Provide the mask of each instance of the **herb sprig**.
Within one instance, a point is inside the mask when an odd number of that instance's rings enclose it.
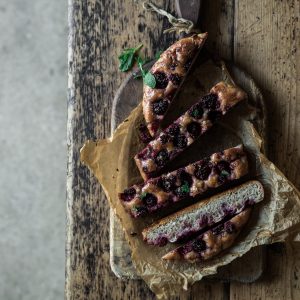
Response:
[[[155,88],[156,84],[156,80],[154,75],[149,71],[145,70],[143,66],[151,60],[152,59],[148,58],[143,59],[139,54],[139,50],[144,46],[141,44],[134,48],[125,49],[118,58],[120,62],[119,67],[119,68],[122,72],[126,72],[132,69],[133,66],[135,61],[136,61],[140,69],[141,74],[135,74],[134,77],[136,79],[140,77],[142,77],[145,84],[152,88]],[[158,59],[162,52],[163,51],[159,51],[155,56],[155,59]]]
[[[141,57],[138,57],[138,61],[137,59],[138,65],[139,66],[143,79],[144,83],[150,87],[153,88],[155,88],[156,82],[156,80],[153,74],[149,71],[144,70],[143,66],[145,63]]]
[[[148,195],[146,194],[148,193],[144,192],[140,194],[140,199],[142,200]]]
[[[227,177],[231,174],[225,170],[222,170],[220,174],[222,176]]]
[[[141,44],[136,47],[137,48],[129,48],[124,50],[118,58],[120,63],[119,65],[119,69],[123,72],[125,72],[129,70],[133,67],[135,60],[136,56],[141,48],[143,47],[143,44]]]
[[[184,183],[180,188],[181,192],[185,193],[189,193],[190,191],[189,185],[187,181],[184,181]]]

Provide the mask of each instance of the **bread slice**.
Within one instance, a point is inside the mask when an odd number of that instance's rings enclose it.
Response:
[[[119,199],[127,211],[134,217],[140,217],[163,209],[168,206],[172,206],[176,202],[183,201],[190,197],[194,197],[238,179],[247,174],[248,170],[248,163],[247,156],[243,149],[243,145],[240,145],[211,155],[211,156],[188,165],[175,171],[168,173],[156,178],[150,179],[144,183],[139,185],[135,185],[125,190],[119,194]]]
[[[144,241],[150,244],[162,246],[169,242],[173,243],[179,241],[195,234],[200,231],[221,221],[225,218],[236,215],[242,211],[247,207],[251,206],[263,200],[264,196],[264,192],[262,184],[258,181],[249,181],[239,186],[209,198],[186,208],[161,220],[142,231]]]
[[[250,216],[253,207],[249,207],[244,210],[227,221],[218,225],[203,233],[191,241],[187,242],[186,244],[176,248],[168,253],[161,258],[167,260],[184,260],[193,263],[204,260],[208,260],[217,255],[222,251],[230,247],[234,242],[244,226],[247,222]]]
[[[237,87],[224,82],[220,82],[211,89],[210,93],[204,96],[195,104],[168,127],[164,130],[142,150],[134,157],[137,166],[144,180],[158,175],[158,172],[173,160],[196,140],[214,125],[216,121],[226,114],[235,105],[247,97],[244,91]]]
[[[163,119],[171,103],[174,99],[181,86],[198,55],[199,52],[206,40],[208,35],[207,33],[203,33],[199,34],[195,34],[181,39],[177,41],[162,53],[159,58],[149,71],[155,76],[156,83],[154,88],[144,84],[143,97],[143,111],[145,120],[150,134],[154,136],[158,130],[161,122]]]

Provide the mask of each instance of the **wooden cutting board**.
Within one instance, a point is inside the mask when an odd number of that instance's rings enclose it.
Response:
[[[122,279],[138,279],[131,261],[131,252],[128,244],[125,238],[119,221],[111,209],[110,214],[110,262],[112,270],[116,276]],[[263,271],[265,260],[265,255],[264,247],[259,247],[253,249],[244,256],[236,260],[231,264],[220,269],[217,275],[212,278],[224,281],[230,281],[235,280],[241,282],[252,282],[259,278]],[[124,81],[117,92],[113,102],[112,110],[111,127],[113,132],[116,128],[129,114],[138,104],[142,98],[142,81],[134,79],[131,73]],[[227,64],[228,69],[235,82],[247,92],[249,98],[248,102],[254,109],[254,113],[255,117],[253,121],[256,128],[264,140],[266,146],[266,111],[263,97],[259,89],[250,76],[234,65]],[[207,68],[209,74],[215,70],[222,69],[219,62],[214,62],[208,60],[205,62],[198,62],[196,68]],[[193,77],[197,70],[192,72],[189,76]],[[226,77],[226,72],[222,72],[224,73]]]

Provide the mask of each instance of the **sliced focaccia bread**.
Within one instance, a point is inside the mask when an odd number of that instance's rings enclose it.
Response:
[[[222,82],[220,82],[211,89],[210,93],[204,96],[194,105],[165,130],[164,130],[141,151],[134,157],[135,161],[144,180],[154,177],[161,169],[189,146],[200,136],[213,126],[213,125],[221,116],[226,114],[228,110],[242,100],[246,98],[246,94],[239,88]]]
[[[187,261],[193,263],[198,261],[211,259],[217,255],[222,251],[232,246],[234,242],[244,226],[247,222],[250,216],[252,209],[253,208],[249,207],[244,210],[227,221],[216,226],[205,232],[201,234],[193,240],[188,242],[184,245],[180,246],[164,255],[161,259],[168,260],[182,260]]]
[[[231,189],[202,201],[186,208],[161,220],[158,222],[143,230],[142,234],[145,242],[154,245],[163,246],[168,242],[174,243],[188,238],[194,235],[198,232],[215,224],[225,219],[241,212],[246,208],[251,206],[263,200],[264,196],[264,192],[263,187],[259,181],[249,181],[235,188]]]
[[[248,170],[248,163],[247,156],[241,145],[211,155],[211,156],[188,165],[175,171],[163,175],[159,177],[150,179],[144,183],[139,185],[135,185],[125,190],[119,194],[119,198],[127,211],[134,217],[138,217],[158,210],[171,205],[175,202],[182,201],[189,197],[194,197],[203,193],[210,189],[214,189],[228,182],[238,179],[247,174]]]
[[[162,53],[160,57],[152,67],[150,71],[155,77],[156,83],[154,88],[149,87],[148,85],[144,85],[143,102],[143,111],[147,126],[147,127],[152,137],[157,131],[162,120],[181,85],[189,70],[192,64],[196,58],[207,37],[207,33],[197,34],[179,40]]]

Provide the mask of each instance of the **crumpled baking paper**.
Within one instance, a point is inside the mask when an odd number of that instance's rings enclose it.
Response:
[[[217,268],[226,265],[245,254],[252,248],[257,246],[290,240],[300,240],[300,193],[273,163],[269,161],[261,151],[264,147],[263,140],[253,125],[256,117],[253,108],[244,103],[237,108],[222,121],[201,138],[189,149],[185,153],[172,167],[172,170],[187,163],[198,160],[209,154],[243,143],[249,155],[251,170],[249,179],[257,178],[263,185],[265,190],[265,197],[264,201],[256,205],[250,220],[240,235],[236,243],[231,248],[212,260],[195,264],[191,264],[184,262],[174,262],[162,261],[160,257],[176,246],[168,244],[164,247],[150,246],[144,243],[141,237],[141,230],[162,216],[153,216],[142,219],[133,219],[125,211],[118,199],[118,193],[133,184],[142,181],[134,162],[133,157],[143,146],[139,140],[138,133],[138,125],[143,122],[142,109],[141,104],[134,109],[126,120],[118,127],[110,138],[98,141],[87,141],[81,150],[81,161],[88,167],[101,183],[110,205],[120,220],[132,252],[132,259],[138,275],[142,278],[156,295],[158,299],[164,299],[177,294],[182,289],[187,289],[190,285],[206,276],[217,273]]]

